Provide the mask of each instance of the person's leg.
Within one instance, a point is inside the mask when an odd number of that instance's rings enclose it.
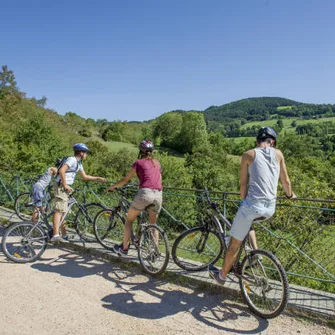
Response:
[[[53,236],[59,236],[59,228],[61,219],[64,213],[62,212],[56,212],[55,210],[53,217]]]
[[[249,233],[249,239],[250,245],[252,248],[253,249],[258,249],[257,241],[256,236],[255,230],[253,228]]]
[[[53,227],[53,236],[55,236],[59,237],[59,233],[60,225],[63,215],[67,212],[68,200],[68,195],[65,191],[63,186],[62,185],[58,186],[57,184],[54,188],[54,196],[55,194],[54,202],[54,206]],[[63,224],[61,228],[62,231],[62,236],[66,235],[65,227]]]
[[[34,221],[34,223],[38,221],[39,217],[39,214],[38,209],[35,205],[34,208],[34,209],[31,219],[33,223]]]
[[[235,261],[242,243],[242,241],[238,240],[233,237],[232,237],[230,242],[229,247],[226,253],[223,266],[221,270],[221,276],[225,279],[227,276]]]
[[[148,211],[149,221],[150,224],[156,224],[158,216],[159,213],[158,213],[155,211],[149,209]]]
[[[126,250],[129,248],[130,239],[131,239],[132,226],[133,222],[137,217],[139,215],[140,211],[132,207],[130,207],[129,212],[128,210],[127,217],[125,223],[124,232],[123,245],[123,249]]]

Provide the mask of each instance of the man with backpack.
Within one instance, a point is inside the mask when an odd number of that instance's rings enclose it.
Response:
[[[61,238],[66,239],[66,230],[64,225],[62,225],[61,230],[62,238],[59,234],[60,223],[62,217],[67,210],[69,194],[73,192],[71,186],[74,182],[78,171],[83,180],[90,181],[97,181],[106,182],[107,180],[102,177],[89,176],[85,172],[82,165],[82,161],[85,160],[89,151],[88,147],[82,143],[78,143],[73,146],[74,156],[70,157],[66,157],[62,160],[58,169],[58,175],[53,189],[54,191],[54,205],[53,228],[53,236],[51,239],[52,242],[59,241]]]

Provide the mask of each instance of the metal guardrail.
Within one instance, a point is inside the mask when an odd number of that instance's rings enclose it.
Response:
[[[270,220],[257,224],[256,229],[258,244],[260,248],[272,251],[280,260],[290,277],[290,281],[296,284],[329,292],[335,292],[335,200],[299,198],[293,201],[285,198],[278,198],[276,214]],[[172,244],[174,240],[183,230],[197,225],[198,203],[199,195],[202,190],[165,187],[163,195],[164,199],[164,207],[159,218],[159,223],[167,233]],[[4,206],[13,207],[13,199],[21,192],[31,190],[31,181],[17,176],[12,177],[0,175],[0,201]],[[82,192],[81,196],[88,202],[98,202],[110,207],[116,205],[118,201],[117,193],[111,194],[106,192],[107,186],[102,184],[84,183],[78,180],[75,185],[80,185]],[[220,203],[222,212],[229,218],[233,219],[240,202],[238,192],[220,192],[216,191],[211,193],[213,199]],[[129,198],[135,194],[136,188],[129,190]]]

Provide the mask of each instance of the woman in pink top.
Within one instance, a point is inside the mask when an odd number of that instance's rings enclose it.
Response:
[[[126,255],[128,252],[132,228],[132,222],[136,219],[140,212],[146,209],[148,210],[150,224],[155,224],[162,205],[162,192],[161,169],[159,161],[153,157],[154,144],[149,140],[145,140],[140,143],[139,147],[140,151],[138,160],[132,165],[131,169],[123,179],[110,187],[107,191],[112,191],[127,184],[136,173],[139,179],[139,190],[135,197],[127,214],[124,231],[123,244],[114,246],[114,251],[120,255]]]

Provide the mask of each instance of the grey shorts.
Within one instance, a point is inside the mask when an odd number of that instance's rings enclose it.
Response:
[[[131,205],[131,207],[132,207],[137,210],[142,211],[146,209],[159,213],[161,211],[162,203],[162,191],[160,190],[155,190],[147,188],[143,188],[138,191]]]
[[[40,207],[42,206],[42,200],[44,197],[44,190],[42,186],[38,183],[37,183],[33,185],[32,195],[33,201],[35,206]]]
[[[276,202],[275,200],[244,200],[240,206],[236,215],[230,232],[233,237],[242,242],[247,235],[249,231],[254,220],[260,217],[264,217],[264,220],[271,218],[275,212]]]
[[[54,194],[54,211],[57,212],[61,212],[63,213],[67,211],[68,205],[69,196],[66,192],[63,185],[58,185],[58,183],[56,183],[53,188]]]

